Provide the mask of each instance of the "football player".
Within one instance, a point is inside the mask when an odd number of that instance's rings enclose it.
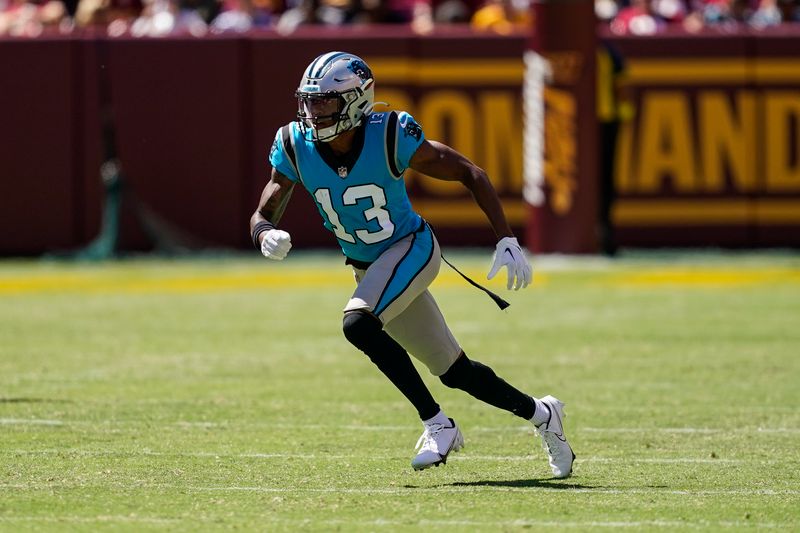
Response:
[[[284,260],[291,247],[290,235],[277,227],[293,188],[299,183],[314,200],[327,230],[333,232],[358,283],[344,309],[343,332],[348,341],[364,353],[416,409],[424,427],[411,463],[416,471],[447,462],[448,454],[463,447],[463,437],[457,424],[440,408],[411,362],[409,353],[421,361],[446,386],[463,390],[476,398],[532,422],[540,434],[555,478],[570,476],[575,456],[565,437],[563,403],[550,395],[537,400],[508,384],[489,367],[468,357],[449,329],[428,287],[437,275],[442,261],[439,245],[429,225],[413,210],[402,177],[408,167],[436,179],[461,182],[471,193],[498,237],[490,279],[506,266],[508,275],[507,288],[517,290],[530,284],[532,269],[508,224],[497,195],[484,171],[454,149],[425,137],[421,126],[406,112],[374,112],[374,74],[361,58],[345,52],[328,52],[314,59],[306,68],[296,93],[298,105],[297,120],[279,128],[270,152],[271,175],[249,224],[253,241],[267,259]]]

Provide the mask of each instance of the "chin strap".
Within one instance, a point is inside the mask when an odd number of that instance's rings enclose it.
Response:
[[[388,107],[390,106],[390,104],[386,102],[375,102],[370,106],[364,110],[364,114],[368,114],[372,113],[377,105],[382,105]]]

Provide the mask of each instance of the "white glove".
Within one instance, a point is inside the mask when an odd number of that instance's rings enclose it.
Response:
[[[508,276],[507,289],[511,289],[518,290],[522,287],[526,287],[531,283],[532,275],[532,268],[525,256],[516,238],[512,237],[505,237],[497,243],[492,267],[486,279],[492,279],[500,270],[504,265],[508,270]]]
[[[275,229],[269,229],[261,234],[261,252],[266,258],[274,260],[283,260],[286,256],[291,248],[291,237],[286,231]]]

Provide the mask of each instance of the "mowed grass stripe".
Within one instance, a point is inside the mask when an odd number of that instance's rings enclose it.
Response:
[[[0,425],[19,426],[87,426],[101,429],[105,426],[122,427],[156,426],[165,427],[208,429],[228,429],[239,426],[256,427],[265,427],[282,429],[340,431],[358,431],[371,432],[400,431],[405,432],[418,430],[419,426],[387,425],[335,425],[313,424],[290,424],[278,422],[248,422],[240,424],[229,422],[212,423],[206,422],[179,422],[159,424],[152,421],[136,421],[106,420],[100,421],[37,419],[0,418]],[[781,428],[758,427],[715,428],[672,427],[580,427],[573,430],[577,432],[602,433],[623,433],[646,434],[654,433],[728,435],[761,433],[768,434],[800,434],[800,428],[789,427]],[[522,432],[533,433],[533,426],[468,426],[467,432],[486,433],[506,432],[517,433]]]
[[[737,528],[754,526],[752,522],[744,521],[675,521],[657,520],[635,521],[553,521],[524,519],[503,521],[473,520],[437,520],[425,519],[417,521],[380,518],[369,520],[326,519],[310,521],[306,519],[293,519],[266,517],[261,521],[263,526],[288,526],[300,528],[312,526],[338,528],[345,526],[375,528],[419,526],[419,527],[498,527],[509,528],[560,527],[574,529],[599,528],[641,528],[645,527],[660,528]],[[44,516],[0,516],[0,522],[18,523],[22,522],[67,523],[93,523],[100,524],[117,522],[131,524],[173,524],[181,520],[176,518],[158,518],[127,516],[89,516],[59,515],[50,517]],[[758,522],[758,527],[769,528],[780,527],[779,523]]]
[[[144,482],[131,483],[109,482],[100,484],[61,482],[0,484],[0,489],[27,490],[46,490],[61,489],[76,490],[93,488],[150,490],[167,491],[216,492],[289,493],[309,493],[314,494],[339,493],[363,495],[379,494],[386,495],[407,495],[420,492],[445,494],[497,492],[510,493],[523,492],[562,493],[566,490],[575,495],[616,495],[631,494],[636,495],[757,496],[778,497],[800,495],[800,489],[760,489],[756,488],[712,489],[627,488],[588,487],[575,484],[567,480],[541,480],[541,485],[517,486],[496,482],[454,484],[450,486],[411,486],[390,488],[386,487],[318,487],[234,486],[199,486],[180,484],[152,483]]]
[[[143,450],[90,450],[67,448],[63,449],[31,450],[18,449],[14,450],[0,450],[0,454],[20,456],[99,457],[111,457],[126,458],[141,457],[239,459],[293,459],[330,461],[353,460],[364,460],[363,455],[331,453],[320,454],[300,453],[238,453],[206,451],[184,452],[163,452]],[[587,457],[581,456],[577,463],[624,464],[715,464],[722,466],[729,465],[782,465],[800,462],[792,459],[764,459],[760,458],[740,459],[718,458],[645,458],[628,456],[624,457]],[[449,457],[449,461],[541,462],[543,455],[492,455],[472,454],[468,451],[463,451]],[[371,453],[368,460],[372,461],[407,460],[408,454],[382,455]]]

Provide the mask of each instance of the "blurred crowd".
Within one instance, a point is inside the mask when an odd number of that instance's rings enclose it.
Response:
[[[288,34],[303,25],[327,25],[404,24],[421,34],[430,33],[437,25],[452,24],[469,25],[476,29],[505,34],[532,26],[530,0],[0,0],[0,35],[36,37],[43,34],[68,34],[85,30],[101,30],[111,35],[158,36],[182,34],[201,36],[210,33],[234,33],[266,28]],[[689,31],[698,31],[707,27],[736,27],[742,25],[756,29],[789,22],[800,22],[800,0],[595,0],[595,10],[599,20],[608,24],[613,33],[641,35],[654,34],[677,25]]]
[[[530,26],[530,0],[195,0],[0,0],[0,35],[25,36],[33,37],[43,34],[63,34],[99,29],[113,36],[127,35],[140,36],[190,35],[201,36],[210,33],[237,33],[266,28],[289,34],[301,25],[322,25],[333,26],[379,24],[404,24],[421,34],[430,33],[436,24],[469,24],[476,28],[501,33],[510,33],[517,28],[523,29]]]
[[[616,35],[653,35],[671,28],[679,27],[689,32],[697,32],[705,28],[734,29],[745,27],[757,30],[786,23],[800,23],[800,0],[628,0],[621,2],[617,0],[595,0],[595,11],[599,19],[609,24],[610,30]]]

